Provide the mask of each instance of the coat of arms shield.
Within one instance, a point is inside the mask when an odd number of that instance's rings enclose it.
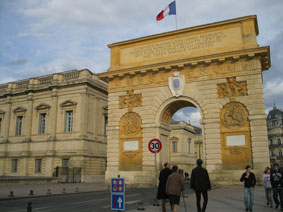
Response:
[[[185,77],[178,72],[174,72],[172,77],[169,77],[168,80],[170,90],[173,96],[178,97],[182,95],[183,93],[185,81]]]

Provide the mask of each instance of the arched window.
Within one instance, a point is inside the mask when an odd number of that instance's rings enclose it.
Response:
[[[279,157],[282,157],[282,150],[280,148],[279,153]]]
[[[172,152],[177,152],[177,141],[172,141]]]
[[[188,138],[188,153],[191,153],[191,138]]]
[[[278,138],[278,145],[281,145],[281,140],[282,139]]]

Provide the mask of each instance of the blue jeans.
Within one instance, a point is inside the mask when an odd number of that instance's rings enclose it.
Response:
[[[272,191],[272,189],[269,189],[265,188],[265,191],[266,199],[270,206],[273,206]]]
[[[254,196],[254,188],[246,188],[245,186],[244,191],[244,201],[246,209],[251,209],[253,208]]]
[[[282,187],[278,187],[276,188],[271,189],[273,190],[273,198],[276,205],[276,206],[279,205],[280,202],[281,207],[282,210],[283,206],[283,189]],[[280,201],[278,199],[278,193],[279,195]]]

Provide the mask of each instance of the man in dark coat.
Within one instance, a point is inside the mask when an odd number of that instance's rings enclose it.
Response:
[[[246,211],[251,211],[253,210],[254,194],[254,188],[256,184],[256,178],[254,174],[254,173],[251,172],[251,168],[248,164],[246,167],[246,170],[242,175],[240,179],[241,182],[244,182],[244,201],[246,209]]]
[[[208,195],[207,191],[211,190],[211,186],[209,176],[207,170],[204,168],[202,166],[203,161],[200,159],[198,159],[197,162],[197,167],[192,170],[191,177],[191,188],[196,194],[196,200],[197,208],[198,212],[205,212],[207,206],[208,200]],[[200,205],[201,200],[201,193],[204,199],[202,209]]]
[[[280,203],[281,207],[281,211],[283,211],[283,175],[282,171],[279,166],[278,163],[275,163],[273,166],[273,168],[270,175],[270,179],[272,187],[273,193],[273,198],[276,205],[275,208],[277,209],[279,206]],[[278,196],[279,194],[280,201],[278,200]]]
[[[157,199],[162,199],[162,211],[165,212],[166,210],[166,205],[165,207],[166,199],[168,199],[168,195],[166,193],[166,186],[167,180],[169,176],[172,172],[170,169],[170,165],[167,161],[164,165],[165,168],[164,169],[160,171],[159,180],[159,184],[158,188]]]

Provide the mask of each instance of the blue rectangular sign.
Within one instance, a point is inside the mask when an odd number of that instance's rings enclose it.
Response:
[[[111,209],[114,210],[125,210],[125,198],[124,194],[113,194],[112,192],[111,197]]]
[[[111,193],[125,193],[125,182],[124,178],[111,178]]]

